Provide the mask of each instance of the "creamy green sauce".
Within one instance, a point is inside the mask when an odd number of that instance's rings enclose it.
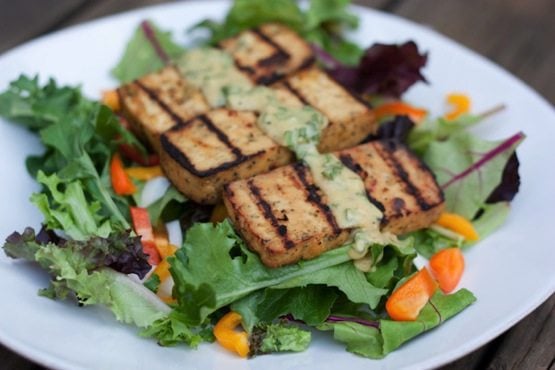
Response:
[[[339,159],[330,154],[320,154],[317,149],[322,132],[328,124],[328,118],[310,106],[296,107],[290,106],[279,100],[274,90],[263,86],[255,86],[236,68],[230,55],[218,49],[203,48],[189,50],[178,62],[178,67],[186,79],[201,90],[212,107],[226,106],[236,110],[256,111],[260,113],[257,121],[259,128],[278,143],[294,151],[299,159],[304,160],[310,168],[315,184],[326,194],[330,207],[339,227],[352,230],[352,247],[349,253],[358,269],[369,271],[374,263],[371,259],[368,250],[372,244],[394,244],[399,243],[394,235],[380,230],[383,213],[368,200],[364,183],[360,177],[342,164]]]
[[[240,88],[247,89],[252,87],[251,81],[236,68],[232,57],[228,54],[220,50],[212,48],[198,48],[187,51],[177,62],[177,66],[181,73],[191,84],[200,89],[211,107],[223,107],[226,103],[226,98],[225,93],[228,88]]]
[[[368,254],[368,250],[372,244],[397,244],[395,235],[380,230],[380,224],[384,214],[368,200],[364,183],[358,175],[342,164],[338,158],[330,154],[310,154],[304,157],[304,161],[309,165],[314,181],[327,197],[329,205],[339,227],[352,230],[352,246],[349,255],[356,260],[355,265],[363,271],[369,271],[373,264]]]

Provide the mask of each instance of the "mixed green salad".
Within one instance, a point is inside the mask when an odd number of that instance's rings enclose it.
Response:
[[[120,321],[140,328],[139,335],[152,338],[164,346],[185,344],[193,348],[204,342],[214,342],[214,328],[224,332],[240,323],[244,331],[239,337],[229,336],[238,353],[251,356],[280,351],[303,351],[309,346],[312,330],[328,331],[351,352],[370,358],[381,358],[421,333],[432,329],[476,301],[472,293],[464,288],[449,294],[436,289],[412,321],[393,320],[385,306],[393,293],[418,274],[413,262],[417,254],[429,258],[448,248],[466,249],[476,243],[455,230],[439,225],[402,236],[404,248],[376,245],[371,250],[373,264],[367,273],[356,268],[348,254],[349,245],[328,252],[314,259],[275,269],[265,267],[236,232],[227,218],[214,216],[222,209],[191,203],[167,181],[148,203],[143,199],[161,177],[131,176],[134,192],[124,196],[114,188],[114,156],[121,156],[125,167],[155,167],[158,159],[122,123],[118,113],[103,103],[83,96],[79,87],[60,86],[52,79],[42,85],[38,78],[21,75],[0,96],[0,116],[37,134],[45,147],[43,155],[27,157],[27,170],[43,188],[29,198],[45,216],[41,229],[28,228],[8,236],[3,247],[8,256],[35,262],[52,275],[51,285],[38,293],[52,299],[71,299],[82,305],[104,305]],[[188,32],[210,34],[200,42],[209,45],[265,22],[282,22],[296,31],[312,44],[321,66],[346,87],[364,96],[380,115],[380,130],[367,140],[389,139],[405,142],[433,171],[445,195],[447,211],[466,220],[482,240],[503,224],[519,186],[518,165],[515,149],[524,138],[522,132],[496,142],[482,140],[467,130],[497,110],[471,115],[467,107],[449,116],[435,118],[401,100],[402,94],[416,82],[427,82],[422,72],[428,56],[420,53],[414,41],[398,45],[374,44],[366,49],[344,38],[344,30],[358,27],[358,18],[349,9],[347,0],[311,0],[305,10],[293,0],[235,0],[223,22],[204,20]],[[149,21],[140,23],[112,74],[120,82],[127,82],[165,66],[185,51],[169,34]],[[162,261],[149,260],[147,240],[135,215],[138,209],[145,210],[152,230],[173,230],[159,249]]]

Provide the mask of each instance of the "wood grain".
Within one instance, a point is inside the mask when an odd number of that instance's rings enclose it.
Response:
[[[431,27],[501,65],[518,77],[524,80],[539,92],[553,104],[555,100],[555,52],[553,47],[555,38],[555,23],[552,18],[555,13],[555,1],[551,0],[495,0],[483,1],[453,0],[445,1],[423,0],[402,1],[394,10],[396,14]]]
[[[67,17],[80,12],[87,4],[86,0],[63,0],[51,1],[45,0],[43,5],[37,7],[37,0],[0,0],[0,53],[16,45],[57,28]]]

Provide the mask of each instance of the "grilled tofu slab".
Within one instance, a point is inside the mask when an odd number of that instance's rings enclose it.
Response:
[[[223,186],[232,181],[253,176],[291,162],[294,156],[289,150],[277,144],[260,130],[256,123],[256,115],[252,112],[240,112],[222,108],[210,111],[186,122],[178,124],[161,136],[161,165],[170,181],[190,199],[203,204],[214,204],[220,199]]]
[[[148,140],[155,151],[160,152],[160,135],[178,123],[187,121],[197,115],[208,111],[210,108],[201,92],[183,79],[175,67],[169,66],[157,72],[149,74],[131,83],[122,86],[117,90],[119,95],[124,116],[128,119],[132,129],[136,134]]]
[[[374,115],[368,104],[349,92],[322,70],[316,67],[311,67],[302,70],[288,77],[281,83],[275,84],[277,89],[289,91],[305,104],[311,106],[319,111],[328,118],[329,123],[323,133],[318,146],[318,150],[323,153],[352,147],[359,143],[376,129]]]
[[[315,185],[309,168],[299,162],[249,179],[232,182],[224,187],[224,202],[233,223],[251,249],[259,254],[264,264],[270,267],[277,267],[315,257],[346,242],[351,231],[339,228],[327,202],[326,195]],[[383,212],[382,229],[397,234],[403,234],[429,226],[438,218],[444,207],[443,195],[432,174],[421,161],[403,145],[389,141],[380,142],[376,141],[334,153],[344,164],[363,179],[368,199]]]
[[[265,24],[256,28],[244,31],[235,37],[220,41],[220,47],[232,55],[238,68],[250,77],[255,84],[268,85],[289,74],[312,64],[314,60],[313,52],[309,44],[293,31],[286,27],[278,24]]]
[[[290,163],[294,158],[286,148],[278,148],[276,143],[256,128],[256,117],[252,114],[247,116],[253,119],[248,123],[252,125],[249,132],[257,132],[247,140],[240,136],[248,133],[234,128],[233,123],[225,133],[226,137],[213,135],[214,145],[204,145],[203,150],[191,147],[190,142],[196,139],[200,144],[202,137],[195,133],[198,127],[196,123],[192,124],[192,128],[187,128],[188,124],[184,124],[162,136],[162,140],[167,143],[173,142],[173,146],[161,145],[161,164],[170,179],[178,189],[195,202],[213,204],[220,199],[224,184],[230,181],[245,178],[269,171],[279,165]],[[282,83],[272,86],[277,92],[278,99],[289,106],[311,105],[328,117],[329,124],[323,131],[319,146],[320,150],[326,152],[354,146],[376,130],[376,123],[371,109],[348,92],[321,70],[316,68],[309,68],[291,76]],[[233,160],[225,140],[236,143],[237,149],[244,154],[253,155],[244,145],[255,145],[260,154],[246,161]],[[211,170],[193,172],[189,166],[179,166],[181,153],[186,153],[189,160]],[[240,117],[246,116],[241,113]]]

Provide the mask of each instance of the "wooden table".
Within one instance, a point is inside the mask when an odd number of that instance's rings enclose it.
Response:
[[[431,27],[499,64],[537,90],[551,103],[555,103],[555,23],[553,19],[555,12],[555,0],[491,0],[487,1],[471,0],[360,0],[354,2],[404,17]],[[94,1],[80,0],[0,0],[0,53],[32,38],[72,25],[106,15],[155,3],[168,2],[163,0],[98,0]],[[491,342],[441,369],[555,369],[555,295],[511,329]],[[41,367],[0,346],[0,369],[43,369]]]

